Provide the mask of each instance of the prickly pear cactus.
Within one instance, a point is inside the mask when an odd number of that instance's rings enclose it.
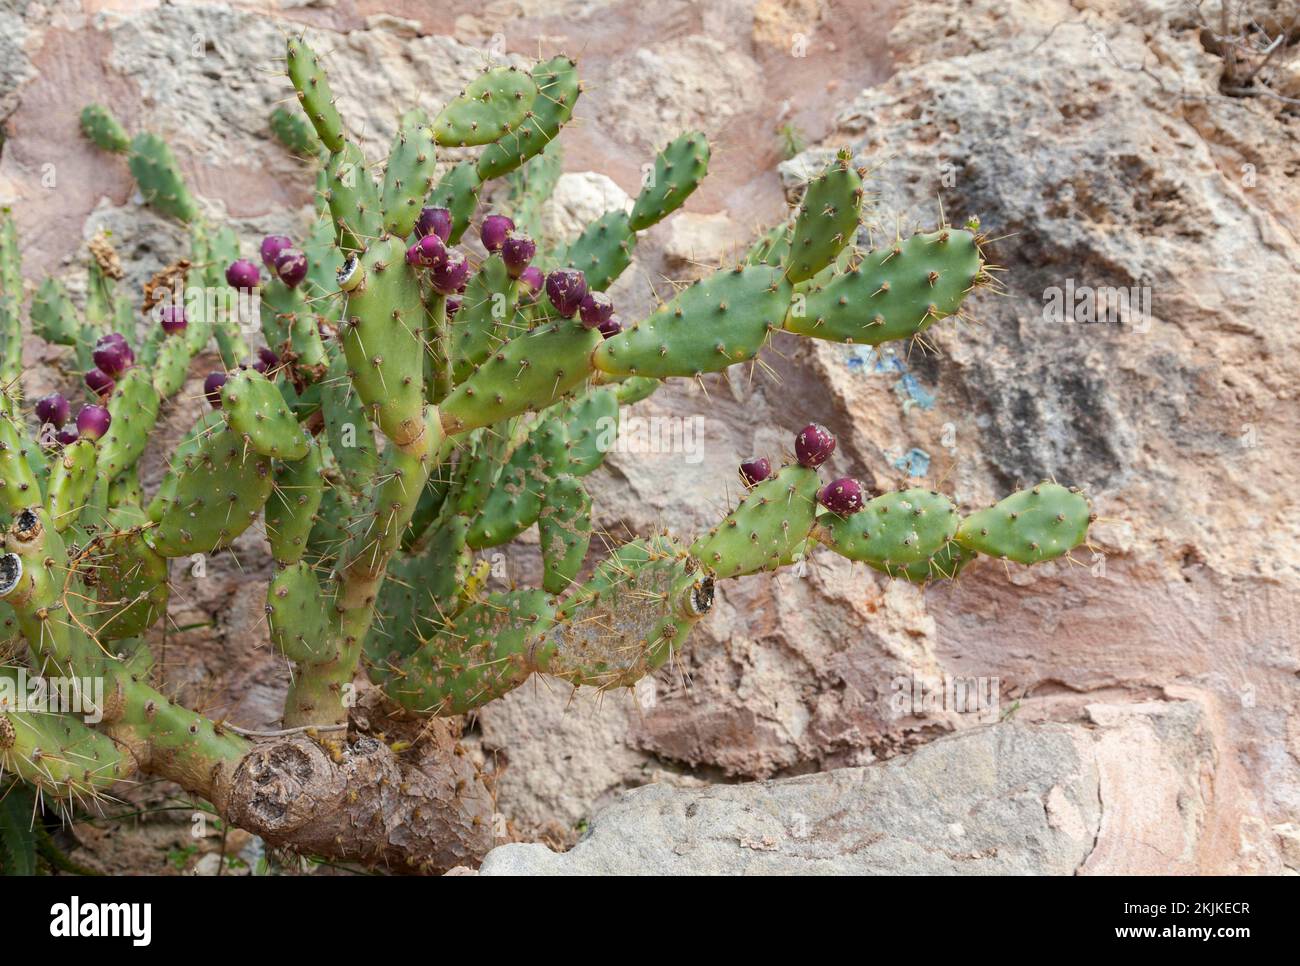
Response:
[[[289,152],[320,169],[317,218],[294,238],[269,235],[253,253],[227,228],[210,222],[185,185],[174,153],[155,134],[130,135],[105,107],[87,106],[81,128],[99,149],[126,156],[147,204],[190,227],[192,257],[166,269],[145,289],[147,329],[138,326],[108,239],[92,241],[85,310],[53,278],[34,288],[29,329],[67,352],[85,384],[80,408],[58,393],[31,401],[21,395],[22,277],[12,217],[0,220],[0,516],[4,517],[0,602],[7,639],[25,639],[27,660],[44,673],[103,675],[110,689],[97,729],[76,718],[0,710],[0,767],[57,799],[96,795],[140,768],[171,778],[249,822],[229,788],[256,747],[222,723],[175,705],[149,684],[150,647],[169,605],[168,559],[223,551],[245,532],[264,533],[276,570],[265,599],[271,641],[293,669],[283,723],[343,756],[356,679],[367,675],[395,706],[418,715],[464,715],[539,675],[606,688],[629,686],[672,659],[710,609],[717,583],[804,562],[817,546],[914,584],[953,578],[983,556],[1029,565],[1061,557],[1086,540],[1092,507],[1080,492],[1047,481],[963,518],[951,497],[925,488],[870,495],[858,480],[820,478],[836,440],[816,423],[792,435],[793,460],[742,463],[743,497],[706,533],[647,535],[601,553],[585,478],[602,466],[619,413],[674,377],[693,378],[754,360],[775,343],[803,336],[860,345],[912,339],[957,313],[986,278],[978,225],[943,226],[863,247],[863,174],[845,150],[808,184],[789,220],[764,233],[741,264],[720,266],[638,321],[621,318],[605,292],[631,262],[638,235],[686,203],[707,172],[711,148],[704,134],[687,131],[663,148],[630,212],[607,212],[566,246],[538,236],[539,211],[560,170],[559,139],[582,95],[576,62],[561,55],[527,70],[490,68],[434,115],[407,112],[383,164],[368,158],[337,107],[323,59],[300,37],[287,41],[287,72],[302,113],[277,107],[268,124]],[[161,485],[146,494],[137,471],[161,418],[191,376],[201,376],[208,409],[168,457]],[[536,528],[544,572],[540,588],[502,587],[480,556]],[[311,838],[312,847],[392,861],[392,854]],[[221,360],[210,372],[194,372],[200,358]],[[459,245],[471,228],[482,245]]]

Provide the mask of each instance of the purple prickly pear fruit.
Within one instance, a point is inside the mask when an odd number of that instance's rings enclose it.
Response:
[[[212,407],[217,409],[221,408],[221,390],[227,380],[227,374],[222,371],[213,371],[206,376],[203,385],[203,389],[205,396]]]
[[[96,342],[92,355],[97,368],[106,375],[115,380],[134,363],[134,355],[123,337],[115,332],[102,337]]]
[[[864,488],[860,482],[853,478],[843,477],[826,484],[820,491],[818,497],[822,505],[835,514],[846,516],[856,512],[861,509],[864,503]]]
[[[459,310],[462,304],[462,299],[455,297],[449,297],[446,301],[446,314],[449,319],[454,317]]]
[[[587,286],[584,274],[579,270],[570,268],[553,270],[546,278],[545,283],[546,293],[552,304],[560,315],[566,318],[572,318],[578,311],[587,292]]]
[[[604,292],[589,292],[581,301],[579,311],[582,324],[588,328],[598,328],[605,322],[613,316],[614,309],[612,301]]]
[[[615,315],[611,315],[610,317],[599,324],[598,329],[604,338],[608,339],[621,333],[623,328],[620,319]]]
[[[35,405],[35,412],[41,423],[50,425],[57,429],[62,428],[68,420],[70,413],[70,407],[66,398],[61,393],[53,393],[40,398]]]
[[[433,267],[430,276],[433,288],[442,295],[455,295],[464,288],[469,274],[469,265],[464,255],[455,251],[448,251],[444,259]]]
[[[108,430],[111,423],[111,417],[109,412],[106,408],[96,405],[87,405],[80,410],[76,419],[76,426],[80,438],[85,438],[94,441],[102,437]]]
[[[501,255],[509,276],[514,279],[519,279],[528,268],[531,261],[536,253],[536,244],[531,238],[523,234],[511,233],[504,241],[501,247]]]
[[[237,259],[230,264],[226,271],[226,279],[229,285],[238,289],[251,289],[260,285],[260,272],[255,264],[249,259]]]
[[[87,386],[101,398],[108,396],[113,390],[115,386],[115,380],[97,368],[93,368],[86,373],[84,378]]]
[[[277,262],[282,252],[293,247],[293,241],[288,236],[280,235],[268,235],[263,240],[260,247],[260,253],[263,264],[273,274],[277,272]]]
[[[485,248],[490,252],[496,252],[501,250],[506,239],[515,226],[511,219],[503,215],[490,215],[483,219],[480,229],[480,238]]]
[[[521,296],[535,297],[537,293],[541,291],[545,283],[545,278],[540,268],[531,265],[522,271],[519,277]]]
[[[183,307],[168,304],[162,307],[159,312],[159,323],[164,332],[169,335],[184,332],[188,326],[188,320]]]
[[[453,223],[452,215],[448,209],[439,207],[425,207],[417,220],[414,233],[419,237],[430,235],[436,235],[441,241],[445,242],[449,239]]]
[[[798,464],[808,468],[814,468],[822,464],[835,451],[836,439],[823,425],[812,423],[804,427],[796,436],[795,448]]]
[[[764,457],[752,457],[740,463],[739,472],[742,481],[746,487],[752,487],[765,480],[771,476],[771,465],[768,459]]]
[[[283,283],[292,289],[301,283],[306,276],[308,268],[307,258],[303,252],[295,248],[287,248],[280,253],[275,262],[275,271]]]
[[[426,234],[409,247],[406,254],[406,262],[413,267],[434,267],[446,259],[447,253],[442,240],[437,234]]]
[[[265,373],[278,367],[280,363],[280,359],[277,353],[268,347],[262,346],[257,349],[257,361],[250,367],[261,373]]]
[[[76,429],[72,426],[61,428],[55,435],[55,440],[62,445],[67,446],[76,442],[80,437]]]

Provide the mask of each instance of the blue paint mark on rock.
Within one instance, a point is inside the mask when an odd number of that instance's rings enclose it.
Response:
[[[917,448],[913,448],[893,461],[892,465],[897,469],[905,472],[912,477],[926,477],[929,472],[931,457],[926,451]]]
[[[876,373],[895,374],[899,376],[893,387],[902,400],[902,405],[905,412],[914,405],[927,411],[933,407],[936,400],[908,369],[904,360],[891,350],[883,353],[871,346],[851,346],[845,362],[849,369],[868,375]]]

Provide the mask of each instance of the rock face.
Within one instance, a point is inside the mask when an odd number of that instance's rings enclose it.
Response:
[[[1030,0],[826,5],[805,0],[633,3],[553,0],[484,5],[455,17],[455,36],[417,0],[281,4],[275,14],[222,5],[114,1],[0,10],[0,201],[17,210],[30,289],[49,272],[80,281],[83,239],[109,226],[133,285],[185,252],[183,233],[137,204],[125,166],[90,149],[77,134],[76,115],[92,91],[129,125],[167,135],[205,209],[231,220],[250,254],[262,232],[301,232],[311,206],[314,173],[271,142],[265,115],[289,93],[275,63],[284,31],[304,29],[329,55],[343,112],[377,158],[405,107],[434,107],[485,62],[580,49],[588,88],[565,140],[567,172],[547,222],[567,233],[638,191],[643,163],[681,126],[703,127],[715,144],[710,176],[677,221],[647,231],[615,293],[621,317],[633,321],[706,265],[731,259],[754,231],[781,218],[803,179],[844,143],[872,169],[873,239],[934,221],[980,216],[1004,292],[976,294],[967,320],[934,327],[923,344],[888,352],[778,338],[760,368],[667,387],[626,414],[624,441],[590,482],[604,532],[621,535],[665,525],[686,536],[712,524],[736,498],[735,465],[752,454],[780,458],[797,426],[818,419],[841,441],[827,472],[890,488],[925,481],[973,508],[1044,476],[1087,487],[1100,513],[1089,551],[1033,571],[980,562],[956,584],[917,590],[818,551],[804,570],[728,582],[688,649],[634,696],[583,694],[541,679],[482,711],[467,731],[479,761],[496,774],[498,812],[523,835],[570,844],[599,807],[633,786],[659,781],[597,817],[573,864],[644,802],[656,803],[644,861],[658,862],[652,841],[693,828],[672,810],[696,797],[722,841],[727,813],[754,843],[778,827],[737,810],[769,793],[812,816],[839,798],[869,805],[886,837],[864,853],[882,868],[1114,870],[1161,855],[1169,872],[1300,868],[1300,563],[1295,559],[1299,366],[1293,308],[1300,300],[1300,198],[1296,113],[1277,101],[1219,95],[1220,60],[1202,45],[1198,23],[1179,0]],[[267,647],[258,602],[270,561],[256,532],[198,574],[181,574],[164,663],[184,690],[245,727],[273,727],[288,673]],[[973,846],[956,847],[942,825],[883,823],[924,781],[908,771],[969,747],[1013,773],[1005,748],[1023,751],[1046,806],[1018,811],[998,773],[930,786],[929,813],[947,817],[972,795],[1025,826],[1025,845],[967,861],[997,837],[963,822]],[[776,849],[699,844],[697,856],[738,867],[810,848],[778,836]],[[29,397],[71,384],[59,352],[30,343]],[[979,682],[987,699],[975,712],[908,696],[954,678]],[[163,422],[171,440],[191,424],[200,405],[196,378]],[[774,130],[790,121],[815,145],[784,165]],[[504,549],[512,579],[537,579],[536,545]],[[1108,320],[1088,322],[1087,296],[1101,289],[1124,302]],[[1146,797],[1128,755],[1160,777]],[[1046,768],[1047,748],[1070,748],[1069,768]],[[854,862],[828,837],[820,862]],[[1295,73],[1292,53],[1269,68],[1281,79]],[[1128,828],[1155,850],[1125,849]],[[778,779],[762,786],[700,783]],[[1013,725],[989,724],[1014,707]]]
[[[558,854],[539,844],[504,845],[490,852],[481,869],[483,875],[802,875],[806,874],[945,875],[1189,874],[1199,872],[1215,829],[1206,827],[1217,786],[1214,757],[1200,708],[1193,702],[1089,706],[1092,728],[1060,724],[999,724],[934,741],[910,755],[866,768],[846,768],[809,776],[742,785],[714,785],[688,790],[657,784],[626,792],[597,814],[588,834],[568,853]],[[1276,863],[1248,866],[1250,872],[1276,872]]]

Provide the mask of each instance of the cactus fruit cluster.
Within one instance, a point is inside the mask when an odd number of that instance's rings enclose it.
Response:
[[[315,814],[290,829],[241,798],[250,761],[272,769],[264,744],[174,702],[155,687],[149,634],[167,617],[170,561],[223,551],[251,527],[262,529],[276,568],[265,599],[271,641],[293,668],[283,725],[328,756],[322,769],[344,769],[375,742],[347,730],[355,680],[363,674],[407,714],[445,716],[468,713],[540,674],[597,687],[628,687],[672,658],[711,607],[716,582],[794,564],[816,544],[896,578],[920,583],[953,577],[979,555],[1029,564],[1060,557],[1085,540],[1091,509],[1080,493],[1048,481],[963,518],[948,496],[923,488],[873,495],[859,480],[820,478],[836,439],[816,423],[794,433],[784,466],[765,454],[740,464],[743,498],[707,533],[645,535],[594,559],[592,503],[584,481],[605,459],[601,428],[673,376],[691,379],[755,359],[781,333],[865,345],[913,338],[950,316],[986,278],[977,225],[942,226],[864,249],[862,175],[844,150],[809,184],[788,220],[763,234],[740,261],[698,279],[639,322],[620,318],[607,290],[629,264],[639,234],[682,206],[706,175],[711,152],[705,135],[689,131],[663,148],[630,211],[609,211],[567,245],[541,237],[539,212],[560,170],[558,137],[582,91],[573,60],[486,69],[435,116],[407,112],[380,173],[339,115],[323,63],[301,37],[288,40],[287,72],[303,111],[275,110],[270,129],[293,153],[318,166],[317,220],[297,237],[269,235],[251,257],[231,230],[211,222],[186,187],[170,149],[153,134],[130,136],[104,107],[86,107],[82,129],[103,150],[126,155],[145,201],[188,226],[193,250],[146,285],[142,307],[131,299],[107,237],[93,240],[84,308],[51,278],[30,299],[30,330],[70,350],[85,387],[81,405],[57,393],[29,402],[20,391],[23,290],[13,219],[0,221],[0,518],[0,621],[19,658],[40,673],[107,682],[94,728],[79,717],[0,709],[0,767],[56,801],[92,797],[138,771],[171,778],[274,843],[419,868],[439,867],[440,847],[331,839],[328,796],[295,807]],[[206,409],[173,451],[160,486],[145,493],[138,468],[159,421],[191,375],[201,375]],[[492,590],[476,556],[537,527],[543,586]],[[400,807],[352,786],[352,809]],[[220,367],[194,373],[214,341]],[[477,817],[463,837],[482,842]]]

